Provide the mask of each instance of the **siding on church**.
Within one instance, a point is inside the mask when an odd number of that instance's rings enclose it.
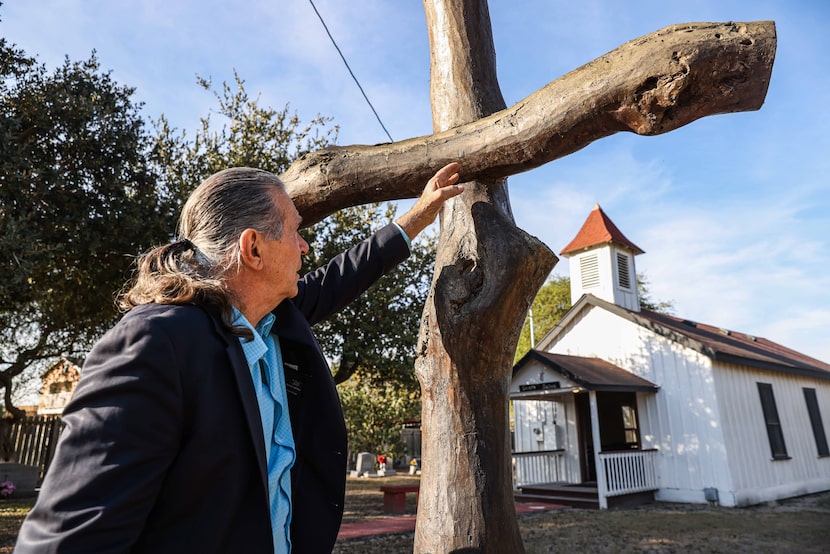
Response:
[[[734,492],[736,505],[746,505],[830,489],[830,456],[819,457],[803,389],[815,389],[821,415],[826,429],[830,423],[830,386],[827,382],[778,372],[756,370],[743,366],[716,362],[714,375],[720,401],[721,421],[727,441],[729,466],[735,482]],[[757,387],[758,382],[771,384],[789,459],[773,460]]]

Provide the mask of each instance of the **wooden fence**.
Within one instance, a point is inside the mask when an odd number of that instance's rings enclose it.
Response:
[[[19,463],[39,467],[38,484],[41,483],[52,459],[59,436],[63,425],[59,415],[50,416],[30,416],[7,424],[9,429],[9,445],[16,456]]]

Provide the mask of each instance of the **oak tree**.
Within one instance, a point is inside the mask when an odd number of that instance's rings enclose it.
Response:
[[[368,386],[380,387],[379,391],[385,390],[387,384],[393,383],[407,393],[416,392],[419,388],[414,372],[415,349],[422,309],[428,292],[435,255],[435,238],[427,234],[412,241],[412,255],[394,270],[380,278],[372,287],[332,317],[315,325],[314,331],[324,352],[333,362],[335,383],[340,384],[357,374]],[[308,271],[318,267],[388,223],[394,220],[397,208],[394,204],[382,203],[343,209],[306,229],[305,234],[311,250],[304,258],[303,269]]]
[[[129,276],[134,256],[167,237],[164,222],[170,208],[161,199],[156,179],[144,160],[148,139],[138,105],[132,100],[133,89],[116,83],[107,72],[102,71],[94,53],[86,62],[64,61],[53,73],[0,38],[0,249],[3,253],[4,276],[0,283],[0,386],[5,387],[5,408],[15,416],[23,413],[12,404],[12,379],[60,356],[81,357],[93,340],[119,316],[113,298]]]

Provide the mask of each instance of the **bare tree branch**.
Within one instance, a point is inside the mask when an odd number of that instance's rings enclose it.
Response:
[[[742,23],[694,23],[673,25],[630,42],[556,80],[511,107],[478,121],[439,133],[392,143],[327,148],[307,155],[299,159],[281,176],[307,226],[342,208],[370,202],[416,197],[434,171],[452,160],[462,162],[464,180],[493,180],[529,170],[579,150],[598,139],[623,130],[652,136],[673,130],[705,116],[760,109],[770,81],[776,46],[776,33],[774,21]]]

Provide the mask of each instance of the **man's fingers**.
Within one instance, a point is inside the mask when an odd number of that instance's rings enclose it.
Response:
[[[460,194],[464,191],[464,187],[461,185],[457,185],[449,182],[446,186],[440,188],[438,191],[442,200],[446,200]]]
[[[460,178],[458,171],[460,167],[460,163],[453,162],[448,164],[436,172],[436,173],[430,181],[430,183],[434,189],[440,189],[454,184],[458,182]]]
[[[464,187],[458,183],[460,176],[459,172],[460,164],[454,161],[437,171],[427,183],[420,197],[412,208],[395,221],[411,240],[436,219],[437,215],[445,201],[460,194],[464,191]]]

